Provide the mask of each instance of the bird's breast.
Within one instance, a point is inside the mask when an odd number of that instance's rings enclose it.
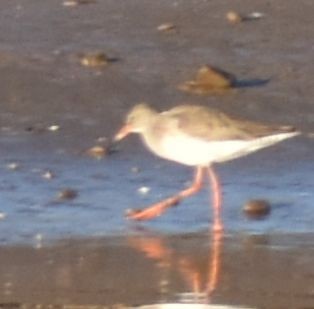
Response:
[[[168,132],[157,137],[155,136],[144,136],[144,140],[149,149],[156,154],[161,157],[170,160],[175,161],[179,163],[192,166],[203,165],[208,165],[211,161],[216,152],[212,144],[206,141],[183,134],[174,133]]]

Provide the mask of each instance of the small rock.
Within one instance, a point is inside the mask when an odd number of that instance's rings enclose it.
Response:
[[[241,15],[238,13],[234,11],[228,11],[226,15],[226,19],[232,24],[240,23],[241,22],[246,21],[250,21],[262,18],[266,15],[260,12],[253,12],[246,15]]]
[[[41,176],[42,176],[42,178],[49,180],[50,180],[55,177],[53,173],[51,171],[47,170],[48,171],[43,172]]]
[[[108,148],[104,147],[106,146],[101,146],[97,145],[92,147],[87,150],[87,154],[92,157],[97,159],[101,159],[108,155]]]
[[[243,207],[243,211],[248,217],[258,219],[264,217],[270,213],[271,209],[271,205],[267,200],[261,199],[251,199],[253,200],[249,200]]]
[[[265,14],[260,12],[253,12],[244,17],[245,20],[249,20],[258,19],[265,17]]]
[[[243,21],[243,17],[238,14],[237,12],[233,11],[229,11],[228,13],[227,11],[226,18],[229,22],[233,24],[242,22]]]
[[[60,128],[60,126],[58,125],[51,125],[46,129],[49,131],[54,132],[59,130]]]
[[[91,53],[87,53],[83,55],[80,55],[79,58],[81,65],[88,67],[92,67],[95,68],[99,67],[103,67],[114,61],[114,59],[108,57],[105,53],[101,52],[95,52]]]
[[[38,134],[47,132],[48,131],[54,132],[60,130],[60,126],[56,124],[51,125],[47,126],[39,123],[40,124],[35,124],[25,127],[25,131],[30,133],[34,133]]]
[[[108,141],[108,137],[104,136],[100,136],[102,137],[98,137],[96,141],[99,143],[107,143]]]
[[[83,4],[87,4],[96,3],[96,1],[94,0],[67,0],[63,1],[63,6],[66,6],[71,7]]]
[[[10,170],[14,170],[14,171],[19,169],[20,168],[20,164],[16,162],[12,162],[8,164],[7,163],[7,168]]]
[[[169,22],[168,23],[164,23],[158,26],[157,29],[158,31],[163,32],[167,32],[174,31],[176,28],[174,24]]]
[[[0,220],[2,220],[6,218],[6,214],[2,212],[0,212]]]
[[[141,195],[145,195],[151,190],[150,187],[143,186],[138,189],[138,193],[143,194]]]
[[[79,3],[75,0],[66,0],[68,1],[63,1],[63,5],[66,6],[70,6],[68,7],[73,6],[79,5],[77,4]]]
[[[135,166],[136,167],[132,167],[131,170],[132,173],[137,174],[140,172],[140,168]]]
[[[58,194],[58,199],[61,200],[70,200],[74,199],[78,196],[78,192],[77,191],[73,189],[68,188],[66,189],[61,190]]]
[[[189,81],[179,85],[179,89],[187,92],[199,94],[206,94],[215,92],[222,91],[229,89],[234,86],[236,80],[235,76],[218,68],[209,65],[205,65],[200,68],[197,73],[195,80]]]

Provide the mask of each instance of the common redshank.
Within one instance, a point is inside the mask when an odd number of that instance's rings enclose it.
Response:
[[[187,105],[181,105],[160,113],[145,103],[134,106],[127,116],[125,124],[115,136],[116,141],[123,139],[130,133],[136,133],[140,134],[146,146],[154,153],[163,158],[181,163],[185,165],[196,167],[195,177],[191,186],[166,199],[141,210],[133,210],[128,212],[127,217],[136,220],[147,220],[159,216],[167,209],[177,204],[183,199],[196,193],[201,189],[205,172],[207,173],[212,187],[213,221],[213,231],[223,231],[221,215],[222,194],[219,179],[213,168],[213,164],[230,160],[241,157],[299,134],[292,126],[272,126],[231,117],[220,111],[203,106]]]

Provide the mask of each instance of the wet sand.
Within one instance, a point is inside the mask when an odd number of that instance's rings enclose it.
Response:
[[[314,139],[306,134],[314,132],[313,81],[313,16],[314,2],[278,0],[263,3],[259,1],[154,1],[103,1],[71,7],[64,6],[61,1],[12,1],[0,3],[1,16],[0,51],[0,126],[1,130],[0,147],[0,308],[31,308],[34,304],[79,307],[120,305],[124,307],[154,303],[182,301],[188,296],[195,301],[266,308],[314,308],[312,259],[314,245],[313,236],[314,166],[313,161]],[[303,131],[304,135],[262,152],[217,167],[224,186],[224,201],[223,218],[227,228],[224,237],[218,241],[207,233],[211,223],[211,213],[206,190],[154,221],[138,225],[126,221],[122,216],[129,207],[140,207],[167,196],[188,184],[192,173],[188,168],[158,159],[146,151],[137,137],[131,137],[116,147],[117,151],[100,161],[86,155],[87,149],[111,137],[121,124],[128,108],[141,101],[145,101],[162,110],[183,102],[202,104],[215,107],[241,117],[272,123],[290,124]],[[176,86],[191,79],[203,64],[215,65],[237,76],[239,87],[227,93],[201,96],[180,91]],[[243,204],[251,198],[265,198],[273,204],[271,214],[262,220],[248,220],[241,211]],[[99,68],[88,68],[80,64],[80,54],[99,51],[119,60]],[[261,19],[232,25],[224,18],[230,9],[245,14],[257,11],[266,15]],[[65,188],[76,190],[78,196],[72,200],[57,200],[58,193]],[[172,22],[177,30],[164,33],[156,30],[164,22]],[[214,264],[219,266],[215,280],[211,275]],[[144,196],[138,190],[144,186],[150,189]],[[48,171],[54,176],[50,179],[44,178]],[[57,131],[48,130],[54,125],[59,126]],[[194,294],[207,289],[207,293]]]
[[[12,308],[34,308],[37,303],[46,308],[79,308],[122,308],[144,304],[189,302],[237,305],[244,305],[251,308],[312,308],[314,299],[313,288],[313,235],[236,235],[219,240],[218,246],[213,243],[213,239],[205,232],[200,233],[185,234],[173,236],[147,233],[131,237],[108,237],[104,239],[89,238],[78,240],[63,240],[53,244],[39,248],[24,246],[2,248],[0,257],[1,305],[6,304]]]

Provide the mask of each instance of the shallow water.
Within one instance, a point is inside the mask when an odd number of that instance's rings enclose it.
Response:
[[[125,219],[124,215],[127,209],[144,207],[176,192],[187,185],[192,180],[193,170],[173,163],[164,161],[142,151],[130,153],[124,149],[122,144],[120,150],[102,160],[92,159],[82,152],[74,154],[66,147],[57,153],[48,152],[43,149],[39,154],[29,151],[2,158],[2,178],[0,183],[1,197],[1,213],[5,214],[0,226],[1,242],[5,244],[24,242],[31,243],[38,237],[45,239],[55,239],[66,236],[91,236],[122,235],[131,233],[142,227],[147,227],[158,232],[182,233],[187,231],[196,232],[209,228],[212,216],[209,184],[205,183],[204,188],[200,193],[184,201],[161,217],[146,223],[132,223]],[[224,193],[223,210],[223,219],[227,233],[247,232],[252,233],[270,233],[285,232],[289,233],[314,232],[312,211],[314,196],[312,188],[314,171],[314,166],[308,157],[301,158],[296,146],[308,148],[309,153],[312,146],[311,140],[299,138],[252,156],[215,167],[221,178]],[[272,206],[271,214],[260,221],[248,219],[241,209],[248,200],[261,198],[268,200]],[[72,200],[59,200],[58,193],[65,188],[77,190],[78,196]],[[52,179],[44,179],[43,174],[49,170],[53,175]],[[8,167],[13,162],[19,165],[13,171]],[[141,187],[147,187],[148,193],[140,193]],[[49,141],[50,131],[42,142]],[[27,139],[38,139],[35,135]],[[53,134],[62,135],[62,131]]]

